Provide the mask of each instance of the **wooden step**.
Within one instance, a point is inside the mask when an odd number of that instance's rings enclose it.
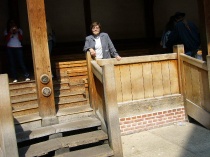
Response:
[[[32,93],[36,93],[36,88],[34,87],[24,87],[26,88],[18,89],[11,89],[10,92],[10,96],[21,95],[25,94],[28,93],[26,94]]]
[[[65,98],[67,99],[59,99],[61,100],[57,99],[56,101],[56,105],[67,104],[69,104],[77,102],[87,101],[87,99],[85,98],[79,98],[71,99]]]
[[[15,117],[14,123],[16,124],[20,124],[27,123],[32,121],[41,120],[41,118],[38,113],[34,113],[36,114],[24,115],[26,116]]]
[[[12,103],[16,103],[20,102],[33,100],[37,99],[37,94],[35,93],[28,93],[21,95],[17,95],[11,96],[11,101]]]
[[[21,110],[21,108],[27,108],[28,109],[32,107],[33,109],[36,104],[38,107],[38,103],[37,99],[34,100],[27,101],[23,102],[20,102],[12,104],[12,109],[15,110]]]
[[[105,145],[101,145],[85,149],[83,149],[75,151],[70,152],[55,156],[56,157],[109,157],[114,155],[113,151],[109,146],[108,144],[103,144]]]
[[[46,154],[51,151],[57,150],[61,148],[69,147],[69,148],[87,144],[98,142],[102,140],[106,140],[108,138],[107,134],[102,131],[103,130],[100,130],[96,131],[80,134],[64,137],[52,139],[47,141],[34,144],[29,147],[20,148],[19,151],[19,156],[21,157],[26,156],[24,157],[29,157],[40,156]]]
[[[28,140],[37,138],[46,136],[57,133],[71,131],[88,128],[99,126],[101,125],[101,123],[97,118],[89,117],[84,117],[86,118],[82,118],[76,121],[72,121],[72,122],[58,124],[50,126],[43,127],[32,130],[24,131],[26,132],[21,132],[16,134],[17,140],[17,142],[20,142]]]
[[[91,105],[87,104],[85,105],[84,105],[72,107],[61,109],[58,110],[57,115],[58,116],[70,115],[75,114],[87,112],[92,111],[94,110],[89,106]]]
[[[81,91],[76,91],[62,92],[55,92],[54,94],[55,98],[63,98],[67,97],[71,99],[78,98],[84,98],[85,96],[85,88],[84,91],[80,92]]]
[[[31,94],[31,96],[30,97],[18,98],[12,98],[11,101],[12,104],[25,102],[37,100],[37,95],[35,94]]]
[[[73,102],[62,104],[57,105],[57,107],[59,110],[62,109],[68,109],[69,108],[83,106],[89,104],[88,101],[89,100],[83,100],[85,101]]]
[[[10,83],[9,86],[10,90],[17,89],[25,88],[30,87],[35,87],[36,89],[36,85],[34,80],[30,81],[24,82]]]

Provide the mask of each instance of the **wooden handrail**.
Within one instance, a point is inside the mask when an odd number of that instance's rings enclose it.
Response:
[[[205,61],[199,60],[197,59],[184,54],[180,54],[181,60],[182,60],[190,64],[202,69],[208,71],[207,64]]]
[[[4,157],[18,157],[18,153],[16,136],[15,132],[14,123],[12,112],[9,89],[9,83],[7,74],[3,74],[1,75],[0,76],[0,112],[1,110],[0,119],[0,146],[4,155]]]
[[[153,55],[142,56],[128,57],[121,57],[123,58],[119,61],[118,62],[115,58],[109,59],[97,59],[96,61],[99,66],[102,66],[108,64],[120,65],[125,64],[141,63],[148,62],[152,62],[159,61],[170,60],[177,59],[177,54],[175,53],[171,53],[169,54]]]

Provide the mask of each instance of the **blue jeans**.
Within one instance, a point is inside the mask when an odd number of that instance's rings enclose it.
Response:
[[[196,55],[198,50],[191,50],[193,51],[188,51],[184,53],[187,55],[192,57],[196,57],[194,56]]]
[[[9,60],[11,74],[14,79],[18,79],[17,70],[16,71],[17,63],[18,63],[20,67],[24,74],[24,77],[27,78],[29,77],[29,75],[26,68],[23,58],[23,53],[22,48],[13,48],[7,47],[7,53]]]

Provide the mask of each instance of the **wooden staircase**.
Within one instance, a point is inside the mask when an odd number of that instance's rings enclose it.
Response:
[[[58,119],[58,124],[42,127],[41,122],[42,119],[39,115],[39,110],[37,101],[36,86],[35,81],[26,82],[12,83],[9,86],[14,120],[19,156],[21,157],[48,156],[68,157],[66,156],[104,157],[113,156],[113,151],[108,144],[108,135],[101,128],[101,121],[97,118],[96,118],[92,108],[90,107],[87,86],[87,73],[81,70],[88,71],[84,68],[79,68],[78,72],[71,69],[71,70],[61,72],[58,76],[59,80],[54,80],[54,92],[56,109],[57,113],[56,116]],[[81,65],[85,66],[84,61]]]

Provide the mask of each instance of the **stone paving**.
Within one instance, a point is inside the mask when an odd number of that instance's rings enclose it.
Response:
[[[123,149],[124,157],[210,157],[210,131],[198,125],[192,123],[184,122],[183,123],[179,123],[169,126],[151,130],[138,133],[125,136],[122,136]]]

